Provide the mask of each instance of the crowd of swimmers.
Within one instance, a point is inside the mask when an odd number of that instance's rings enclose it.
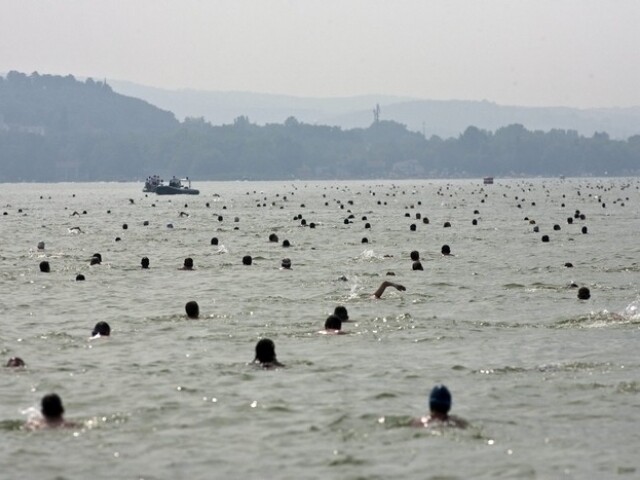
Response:
[[[410,425],[417,427],[429,427],[437,425],[465,428],[468,424],[465,420],[449,414],[452,404],[452,395],[445,385],[435,385],[428,396],[429,411],[427,415],[412,419]],[[76,427],[77,425],[64,419],[64,409],[61,398],[54,393],[43,396],[41,402],[40,417],[28,420],[24,428],[31,429],[66,427]],[[255,355],[252,364],[265,369],[276,369],[286,366],[277,359],[274,342],[268,338],[262,338],[255,344]],[[342,325],[350,320],[346,307],[338,305],[333,313],[326,318],[321,334],[343,334]],[[386,280],[371,294],[374,299],[380,299],[388,287],[402,292],[406,290],[403,285]],[[107,322],[99,321],[91,332],[91,339],[110,337],[111,329]],[[192,300],[185,303],[185,312],[188,319],[197,319],[201,316],[198,303]],[[411,269],[417,271],[424,270],[418,250],[410,252]],[[572,283],[571,287],[578,288],[577,296],[582,301],[590,298],[590,289]],[[11,357],[5,367],[18,368],[25,368],[25,363],[20,357]],[[186,257],[180,270],[194,270],[193,258]],[[292,266],[291,258],[283,258],[280,264],[280,270],[290,270]],[[96,253],[89,259],[90,265],[99,265],[103,262],[101,254]],[[44,273],[50,273],[51,267],[47,260],[39,262],[39,270]],[[441,256],[453,256],[450,246],[445,244],[441,248]],[[140,265],[142,269],[150,269],[150,260],[146,256],[141,259]],[[249,255],[242,257],[242,265],[251,266],[254,259]],[[278,236],[274,233],[269,235],[269,242],[279,242]],[[81,227],[73,227],[68,230],[72,233],[82,233]],[[574,218],[584,220],[585,216],[576,210]],[[159,177],[148,177],[147,182],[159,182]],[[38,250],[44,250],[46,245],[42,241],[37,244]],[[283,240],[282,247],[290,247],[290,240]],[[550,239],[548,235],[542,235],[542,242],[547,243]],[[78,274],[75,279],[79,281],[85,280],[84,275]],[[211,245],[218,245],[218,240],[215,236],[211,241]],[[180,211],[180,217],[189,217],[188,213]],[[410,224],[410,231],[416,231],[416,224]],[[450,222],[444,222],[444,228],[452,227]],[[536,224],[532,230],[539,233],[539,228]],[[581,232],[587,234],[587,227],[583,226]],[[560,225],[553,226],[554,231],[560,230]],[[428,224],[430,219],[424,217],[423,223]],[[368,243],[368,239],[364,236],[361,243]],[[301,224],[306,226],[306,221],[300,217]],[[564,267],[574,267],[568,261]],[[566,222],[573,223],[573,218],[569,217]],[[473,219],[472,224],[477,226],[477,219]],[[531,225],[536,222],[525,218]],[[421,219],[421,214],[416,214],[416,219]],[[125,230],[129,227],[125,224],[121,227]],[[315,228],[313,221],[308,227]],[[80,215],[76,210],[72,216]],[[370,224],[366,223],[365,228],[370,228]],[[218,221],[222,221],[222,216],[218,216]],[[349,219],[345,219],[345,223],[350,223]],[[166,226],[172,228],[172,223]],[[129,203],[134,203],[132,198]]]

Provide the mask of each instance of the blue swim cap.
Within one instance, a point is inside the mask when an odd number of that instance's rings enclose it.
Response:
[[[429,398],[429,402],[430,410],[437,412],[446,413],[450,410],[452,404],[452,400],[451,395],[449,391],[446,386],[442,385],[436,385],[431,391]]]

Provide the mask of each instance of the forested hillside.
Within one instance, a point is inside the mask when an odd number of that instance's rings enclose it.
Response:
[[[519,125],[509,125],[490,132],[471,126],[457,138],[426,137],[395,122],[377,121],[367,128],[348,129],[305,124],[290,116],[283,124],[254,125],[246,116],[237,117],[230,125],[214,126],[197,117],[178,122],[172,114],[142,101],[114,93],[106,82],[78,81],[71,76],[66,77],[12,72],[0,80],[0,181],[76,181],[145,179],[149,174],[188,176],[197,180],[260,179],[430,178],[437,177],[626,175],[640,175],[640,134],[625,140],[612,140],[604,132],[585,137],[572,130],[530,131]]]

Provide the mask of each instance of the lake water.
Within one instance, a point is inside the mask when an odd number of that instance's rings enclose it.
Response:
[[[161,479],[184,478],[302,479],[639,478],[640,340],[640,181],[636,178],[502,180],[484,187],[481,181],[273,182],[199,182],[200,196],[146,196],[138,183],[3,184],[0,196],[0,284],[0,362],[19,355],[27,364],[26,369],[0,368],[0,478],[78,479],[83,478]],[[427,413],[427,394],[436,383],[445,383],[453,394],[453,413],[471,422],[467,430],[407,427],[410,419]],[[19,428],[50,391],[62,396],[68,419],[82,423],[76,429],[29,432]],[[257,339],[273,338],[283,369],[261,370],[250,365]],[[346,305],[351,321],[342,325],[348,335],[317,334],[336,305]],[[405,285],[405,292],[388,289],[379,301],[369,297],[385,278]],[[111,324],[111,339],[87,340],[97,320]],[[200,303],[201,319],[187,321],[183,306],[191,299]],[[410,251],[419,250],[425,271],[411,271]],[[571,283],[591,289],[591,300],[581,301]],[[193,257],[195,271],[179,271],[185,257]],[[291,271],[278,269],[284,256],[292,259]],[[88,265],[95,252],[102,253],[103,265]],[[38,263],[49,260],[51,273],[40,273]],[[450,245],[454,257],[439,254],[443,244]],[[139,268],[142,256],[150,257],[150,270]],[[253,266],[243,266],[242,256],[253,255]],[[577,209],[587,217],[569,224]],[[278,235],[279,243],[268,242],[270,232]]]

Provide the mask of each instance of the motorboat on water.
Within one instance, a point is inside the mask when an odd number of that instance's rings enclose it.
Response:
[[[176,178],[175,175],[166,185],[164,182],[159,176],[155,175],[147,178],[143,191],[146,192],[153,192],[159,195],[164,195],[185,194],[196,195],[200,193],[199,190],[191,188],[191,180],[187,177],[183,179]]]

